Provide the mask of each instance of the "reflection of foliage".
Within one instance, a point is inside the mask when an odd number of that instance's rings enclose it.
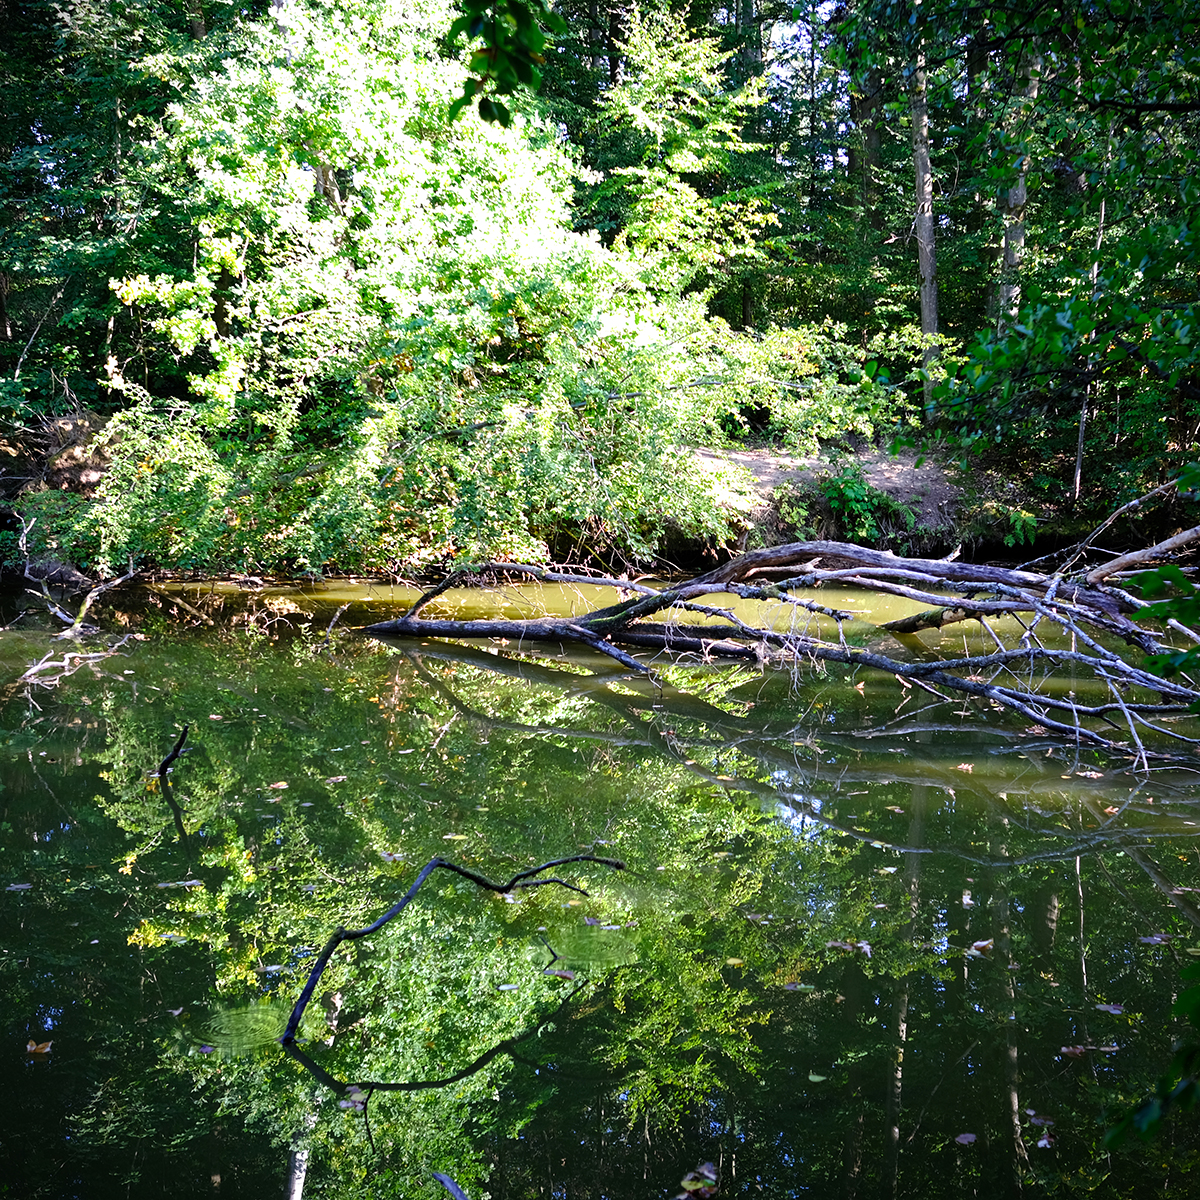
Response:
[[[1097,1108],[1139,1095],[1170,1051],[1161,981],[1172,943],[1136,941],[1156,927],[1177,928],[1164,891],[1165,834],[1188,835],[1190,797],[1161,776],[1152,803],[1084,755],[1074,768],[1049,739],[986,713],[978,726],[909,698],[896,681],[867,675],[861,693],[835,669],[795,679],[675,664],[661,690],[593,668],[426,646],[407,654],[357,640],[323,652],[275,624],[253,639],[238,633],[142,644],[121,672],[78,673],[36,709],[14,701],[4,713],[10,774],[0,868],[30,889],[0,896],[25,922],[8,921],[0,978],[19,1041],[51,1035],[39,1019],[81,987],[96,1000],[54,1027],[55,1057],[85,1036],[100,1048],[102,1075],[69,1117],[74,1134],[43,1152],[56,1163],[94,1145],[110,1156],[136,1142],[121,1114],[138,1111],[196,1167],[218,1105],[230,1140],[257,1128],[247,1162],[295,1139],[312,1147],[311,1187],[344,1196],[365,1183],[414,1197],[437,1195],[429,1171],[446,1171],[469,1193],[514,1197],[604,1177],[615,1194],[674,1194],[686,1168],[723,1152],[779,1190],[837,1182],[854,1128],[862,1163],[881,1162],[899,994],[908,1000],[901,1168],[906,1192],[941,1197],[951,1180],[1007,1170],[1004,1067],[1013,1033],[1024,1079],[1020,1102],[1053,1121],[1061,1178],[1101,1169]],[[338,1078],[417,1080],[441,1078],[536,1024],[587,977],[591,982],[518,1053],[443,1091],[373,1096],[368,1111],[378,1156],[371,1154],[360,1112],[317,1100],[312,1078],[270,1047],[234,1058],[173,1049],[217,1044],[190,1031],[214,1011],[276,1011],[297,994],[332,926],[367,923],[410,886],[416,865],[445,852],[489,876],[526,870],[557,846],[628,860],[627,875],[581,874],[590,896],[483,897],[466,879],[427,884],[404,917],[333,958],[310,1011],[307,1051]],[[169,811],[147,776],[187,721],[196,741],[172,776],[195,855],[178,845]],[[1132,1143],[1105,1168],[1127,1193],[1162,1170]],[[1062,1057],[1062,1047],[1119,1044],[1117,1056]],[[1083,989],[1076,931],[1083,917],[1090,989]],[[282,1160],[261,1159],[262,1190],[274,1187]],[[958,1162],[967,1113],[979,1140]],[[17,945],[40,971],[17,971]],[[643,1178],[647,1129],[655,1160]]]
[[[1181,971],[1181,978],[1191,984],[1182,991],[1175,1003],[1173,1013],[1186,1018],[1193,1027],[1193,1032],[1176,1046],[1169,1068],[1158,1080],[1153,1094],[1111,1128],[1105,1138],[1105,1144],[1110,1147],[1119,1146],[1132,1131],[1145,1140],[1155,1136],[1160,1132],[1163,1121],[1174,1112],[1188,1112],[1200,1104],[1200,1043],[1195,1036],[1200,1027],[1200,975],[1200,964],[1194,964]]]

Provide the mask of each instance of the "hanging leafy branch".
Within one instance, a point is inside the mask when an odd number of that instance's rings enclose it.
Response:
[[[481,119],[507,127],[511,124],[511,113],[506,104],[492,97],[512,95],[522,85],[536,92],[541,82],[548,36],[567,33],[567,23],[551,9],[547,0],[509,0],[499,3],[489,0],[462,0],[463,15],[454,21],[449,32],[449,41],[453,46],[464,34],[471,40],[479,39],[483,43],[473,49],[469,64],[471,75],[464,85],[463,94],[450,105],[449,117],[452,121],[476,99]]]

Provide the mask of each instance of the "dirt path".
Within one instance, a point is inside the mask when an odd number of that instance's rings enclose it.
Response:
[[[870,485],[914,510],[919,524],[931,529],[954,525],[964,492],[948,468],[928,457],[918,466],[918,454],[910,449],[893,456],[885,450],[868,449],[848,457],[845,461],[860,467]],[[769,507],[774,490],[784,483],[810,484],[841,469],[822,458],[802,458],[760,449],[718,451],[700,448],[697,453],[702,462],[715,467],[724,462],[731,462],[744,468],[753,479],[753,492],[761,508]]]

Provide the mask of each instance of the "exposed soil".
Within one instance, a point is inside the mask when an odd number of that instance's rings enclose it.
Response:
[[[869,484],[912,510],[919,525],[931,530],[952,528],[957,524],[965,494],[950,468],[927,457],[918,466],[918,454],[912,450],[904,450],[895,455],[883,450],[867,448],[843,460],[861,468]],[[722,463],[733,463],[744,468],[752,477],[752,508],[764,510],[772,507],[773,494],[782,484],[811,485],[821,478],[836,473],[841,467],[823,458],[802,458],[764,449],[726,450],[698,449],[697,454],[702,462],[717,467]]]

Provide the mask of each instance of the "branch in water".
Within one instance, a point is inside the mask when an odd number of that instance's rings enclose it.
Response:
[[[376,932],[406,908],[429,877],[438,869],[447,870],[498,894],[506,894],[520,888],[557,884],[584,895],[586,891],[557,877],[542,879],[536,877],[553,868],[579,862],[591,862],[618,870],[626,869],[625,864],[618,860],[584,854],[557,859],[516,874],[506,883],[496,883],[479,874],[457,864],[435,857],[424,866],[405,895],[375,921],[362,929],[350,930],[338,926],[318,957],[293,1009],[286,1028],[279,1040],[285,1047],[293,1046],[296,1034],[315,989],[333,954],[343,941],[356,940]]]

